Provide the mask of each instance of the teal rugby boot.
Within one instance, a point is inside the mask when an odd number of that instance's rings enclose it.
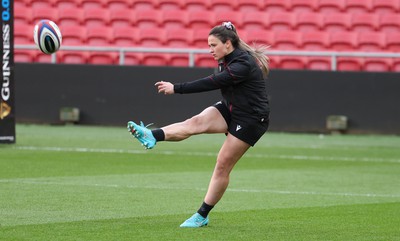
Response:
[[[156,144],[156,140],[153,135],[150,129],[146,128],[150,125],[145,126],[141,120],[140,124],[142,125],[138,125],[132,121],[129,121],[127,125],[128,131],[137,139],[138,139],[141,144],[147,149],[152,149]]]
[[[183,223],[179,226],[182,227],[193,228],[197,228],[205,226],[209,225],[208,224],[209,220],[208,216],[205,218],[198,213],[196,213],[193,215]]]

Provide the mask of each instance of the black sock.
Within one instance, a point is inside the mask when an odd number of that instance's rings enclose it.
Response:
[[[158,141],[163,141],[165,140],[165,136],[164,131],[160,128],[156,129],[155,129],[151,131],[153,135],[157,142]]]
[[[209,205],[204,202],[203,202],[200,208],[197,212],[203,217],[205,218],[209,215],[208,214],[214,206]]]

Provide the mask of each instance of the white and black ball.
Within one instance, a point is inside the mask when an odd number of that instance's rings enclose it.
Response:
[[[48,54],[52,54],[58,51],[61,45],[62,41],[62,36],[61,32],[58,27],[53,21],[45,19],[42,19],[44,20],[41,20],[35,25],[34,30],[34,41],[37,46],[43,53]]]

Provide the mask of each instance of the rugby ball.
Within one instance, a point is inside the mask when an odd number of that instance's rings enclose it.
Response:
[[[48,54],[52,54],[56,52],[60,48],[62,41],[62,36],[60,31],[58,27],[53,21],[45,19],[44,19],[42,20],[41,20],[35,25],[34,30],[34,41],[36,45],[43,53]]]

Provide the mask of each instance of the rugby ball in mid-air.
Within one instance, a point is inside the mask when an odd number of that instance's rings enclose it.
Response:
[[[34,41],[37,46],[43,53],[48,54],[52,54],[56,52],[60,48],[62,41],[62,36],[60,31],[57,25],[52,21],[46,19],[42,19],[44,20],[41,20],[35,25],[34,30]]]

